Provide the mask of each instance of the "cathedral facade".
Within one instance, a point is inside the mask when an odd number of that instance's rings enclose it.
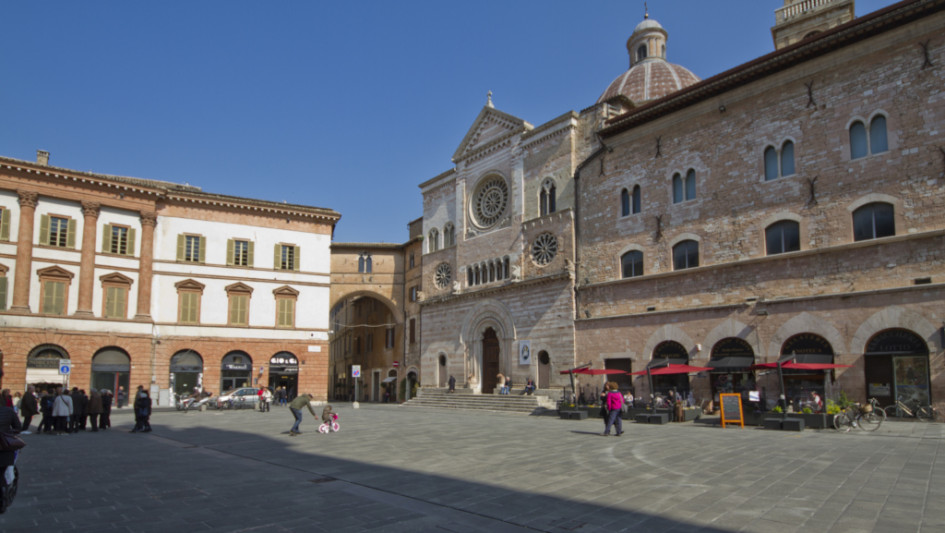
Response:
[[[898,397],[939,404],[945,399],[945,315],[941,308],[945,289],[945,151],[945,40],[945,1],[912,0],[854,19],[852,1],[789,1],[776,13],[774,52],[703,81],[666,58],[667,29],[647,17],[626,41],[631,67],[608,86],[594,105],[534,126],[487,103],[452,156],[453,168],[421,184],[423,211],[419,370],[422,386],[442,386],[449,375],[474,392],[493,393],[498,373],[511,377],[516,386],[533,377],[541,389],[562,389],[569,381],[561,372],[581,365],[635,371],[681,362],[702,368],[701,372],[654,379],[622,377],[620,386],[644,395],[674,390],[701,400],[723,393],[766,389],[769,399],[779,395],[778,378],[751,365],[781,361],[808,364],[810,369],[785,372],[784,396],[801,404],[812,391],[890,404]]]

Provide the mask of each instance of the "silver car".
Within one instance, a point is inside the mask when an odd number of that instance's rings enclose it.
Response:
[[[258,403],[259,399],[258,393],[259,389],[251,387],[242,387],[224,393],[217,397],[216,402],[217,408],[226,409],[255,408]]]

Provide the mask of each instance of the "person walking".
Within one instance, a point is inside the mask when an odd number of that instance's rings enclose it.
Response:
[[[619,393],[617,383],[608,381],[605,387],[604,402],[604,406],[606,409],[605,429],[602,435],[609,436],[611,426],[615,425],[616,437],[623,434],[621,413],[622,415],[623,396]]]
[[[133,404],[136,422],[135,426],[131,432],[148,432],[152,431],[149,421],[152,409],[152,401],[148,393],[143,387],[139,387],[139,391],[137,394]]]
[[[449,387],[448,392],[453,393],[455,393],[455,388],[456,380],[454,376],[450,374],[448,381],[448,385]]]
[[[124,405],[127,398],[126,393],[123,386],[119,386],[118,390],[115,397],[116,401],[116,408],[121,409]]]
[[[40,409],[42,416],[38,430],[40,433],[52,433],[54,425],[54,418],[52,413],[55,397],[52,391],[48,389],[45,389],[40,399]]]
[[[15,434],[21,431],[22,426],[16,412],[12,407],[0,406],[0,432],[11,434]],[[0,451],[0,475],[5,475],[7,468],[13,466],[15,462],[17,451]]]
[[[110,390],[106,389],[102,389],[101,393],[102,401],[102,412],[100,416],[100,420],[99,427],[103,430],[107,429],[111,427],[110,420],[110,415],[112,407],[113,396]]]
[[[21,400],[20,407],[20,414],[23,418],[22,426],[23,426],[21,433],[26,434],[30,434],[29,428],[33,417],[38,413],[38,406],[35,394],[35,388],[33,385],[29,385],[26,392]]]
[[[295,418],[295,422],[289,433],[290,436],[300,435],[299,427],[303,417],[301,409],[306,406],[316,420],[317,420],[317,416],[311,404],[313,398],[312,394],[304,393],[296,397],[289,404],[289,408]]]
[[[102,395],[96,390],[92,388],[89,398],[87,410],[87,413],[89,417],[91,426],[91,431],[98,432],[99,428],[99,422],[100,416],[103,410]]]

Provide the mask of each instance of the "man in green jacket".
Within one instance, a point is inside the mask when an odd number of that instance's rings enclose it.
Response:
[[[306,406],[313,416],[317,418],[317,416],[311,405],[311,402],[313,398],[311,394],[306,393],[298,395],[289,405],[290,410],[295,418],[295,423],[289,433],[290,436],[294,436],[300,434],[299,428],[303,417],[301,409]]]

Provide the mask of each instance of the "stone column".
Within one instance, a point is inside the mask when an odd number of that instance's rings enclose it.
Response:
[[[19,313],[30,313],[29,302],[31,279],[31,266],[33,242],[33,234],[35,210],[38,202],[38,193],[30,191],[17,191],[20,211],[17,245],[16,262],[12,305],[9,311]]]
[[[153,269],[153,248],[154,232],[157,220],[156,212],[142,212],[140,217],[142,229],[140,262],[139,267],[139,278],[136,320],[150,320],[151,292]]]
[[[100,204],[93,202],[82,202],[82,208],[84,219],[84,224],[81,245],[81,261],[76,316],[93,316],[92,304],[93,302],[95,255],[97,227],[97,221],[100,210]]]

